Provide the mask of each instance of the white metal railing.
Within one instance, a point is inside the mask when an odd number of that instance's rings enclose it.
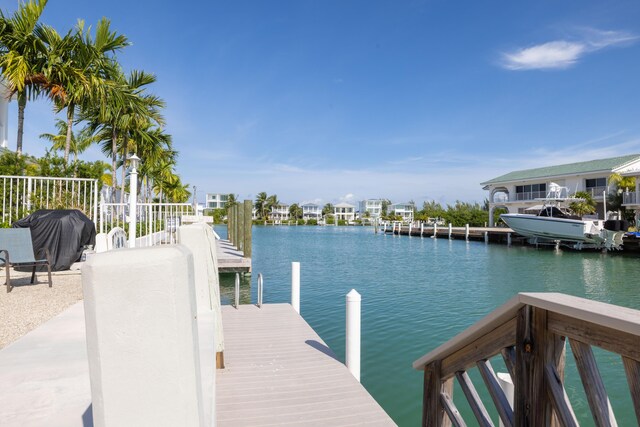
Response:
[[[639,203],[637,203],[638,197],[636,192],[626,192],[624,193],[623,194],[623,205],[635,205]]]
[[[193,215],[193,206],[188,203],[136,203],[136,237],[136,247],[176,243],[176,235],[177,229],[182,223],[182,216]],[[115,227],[120,227],[128,231],[130,220],[130,203],[101,203],[100,210],[99,233],[105,233]]]
[[[603,197],[603,193],[608,193],[608,187],[606,186],[598,186],[596,187],[589,187],[585,189],[585,192],[589,193],[592,197]]]
[[[45,177],[27,176],[8,176],[0,175],[0,190],[2,197],[2,208],[0,221],[9,224],[24,217],[33,212],[40,209],[79,209],[95,223],[98,215],[98,180],[82,178]]]

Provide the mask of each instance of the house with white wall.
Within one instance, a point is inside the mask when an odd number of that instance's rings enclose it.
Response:
[[[289,220],[289,210],[290,206],[288,204],[279,204],[271,207],[270,219],[278,224]]]
[[[486,181],[481,183],[484,189],[489,191],[489,221],[491,225],[498,219],[493,216],[495,208],[505,208],[511,213],[523,213],[527,210],[541,204],[541,199],[546,197],[552,186],[567,187],[562,197],[568,197],[580,191],[589,192],[596,203],[597,214],[599,218],[604,219],[604,193],[608,193],[610,186],[609,178],[612,173],[633,173],[640,170],[640,154],[625,155],[625,156],[530,169],[514,171]]]
[[[205,206],[206,209],[224,209],[226,205],[228,198],[228,194],[214,193],[206,193]]]
[[[359,202],[359,207],[360,217],[363,218],[370,217],[371,219],[375,218],[379,218],[382,214],[382,199],[368,199]]]
[[[322,209],[319,205],[312,203],[305,203],[301,205],[303,217],[302,218],[306,221],[311,219],[316,220],[322,220]]]
[[[408,223],[413,222],[414,210],[414,205],[410,203],[395,203],[390,206],[391,210],[393,214],[402,218],[403,223]]]
[[[343,220],[349,223],[355,220],[356,212],[355,213],[356,207],[348,203],[339,203],[334,206],[334,215],[336,220]]]

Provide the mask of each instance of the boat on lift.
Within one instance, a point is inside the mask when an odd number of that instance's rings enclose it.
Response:
[[[501,214],[501,219],[515,232],[525,237],[529,237],[534,243],[559,243],[567,245],[576,249],[592,248],[620,249],[624,232],[607,230],[603,220],[583,218],[572,213],[568,207],[568,203],[580,201],[584,199],[568,197],[568,189],[550,182],[550,190],[546,198],[536,199],[544,203],[537,214],[517,213]]]

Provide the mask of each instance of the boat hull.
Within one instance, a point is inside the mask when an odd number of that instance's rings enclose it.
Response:
[[[534,237],[552,240],[559,240],[573,242],[601,243],[603,240],[600,234],[602,228],[601,221],[596,221],[572,219],[548,217],[543,217],[525,214],[502,214],[501,217],[508,226],[517,233],[526,237]]]

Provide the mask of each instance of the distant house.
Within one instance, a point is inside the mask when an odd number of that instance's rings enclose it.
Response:
[[[289,220],[289,204],[279,204],[271,208],[270,219],[276,223],[281,223]]]
[[[413,222],[414,209],[414,205],[410,203],[396,203],[391,205],[391,212],[395,215],[401,217],[404,223],[408,223]]]
[[[337,220],[343,220],[347,222],[352,222],[355,220],[356,212],[355,214],[356,206],[346,203],[340,203],[334,206],[334,215]]]
[[[226,205],[228,198],[228,194],[212,193],[207,193],[205,201],[205,209],[224,209]]]
[[[316,220],[320,220],[322,217],[322,209],[319,205],[312,203],[306,203],[301,205],[302,211],[302,217],[305,221],[311,219]]]
[[[613,173],[624,175],[636,173],[640,176],[640,153],[618,157],[516,171],[482,182],[483,189],[489,191],[489,200],[490,224],[496,222],[493,213],[496,208],[505,208],[511,213],[522,213],[541,204],[540,198],[546,197],[550,190],[565,187],[560,196],[567,197],[579,191],[586,191],[592,195],[597,204],[597,213],[600,219],[604,217],[603,207],[604,201],[603,193],[609,191],[609,176]]]
[[[374,218],[379,218],[382,214],[382,199],[369,199],[365,200],[359,202],[359,210],[361,218],[364,218],[368,216],[373,219]]]

